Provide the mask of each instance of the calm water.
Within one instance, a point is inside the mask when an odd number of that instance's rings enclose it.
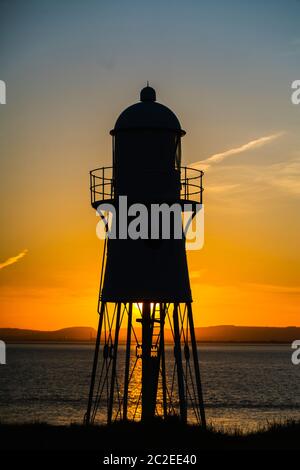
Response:
[[[291,365],[291,345],[202,345],[200,349],[202,378],[207,417],[208,421],[216,427],[232,428],[239,427],[245,430],[253,429],[270,422],[288,419],[300,419],[300,366]],[[0,367],[0,421],[5,422],[22,422],[38,420],[51,423],[66,424],[72,422],[82,422],[86,407],[93,350],[91,345],[9,345],[7,351],[7,365]]]

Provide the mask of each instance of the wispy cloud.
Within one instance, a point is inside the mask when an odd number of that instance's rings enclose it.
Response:
[[[274,189],[279,190],[299,198],[300,194],[300,155],[297,154],[283,161],[270,164],[264,164],[257,165],[248,163],[243,165],[231,165],[221,169],[221,177],[219,171],[214,179],[214,185],[207,188],[213,194],[230,192],[232,197],[232,192],[240,192],[249,191],[249,187],[252,187],[251,198],[253,198],[253,190],[261,195],[261,191],[269,192],[270,196],[274,198]],[[268,191],[272,188],[272,192]]]
[[[266,184],[267,183],[280,189],[288,191],[288,192],[298,196],[300,195],[300,157],[294,159],[279,163],[273,164],[269,168],[265,168],[264,173],[257,176],[256,181]]]
[[[249,288],[252,289],[252,288],[266,292],[281,294],[294,294],[299,295],[300,293],[300,286],[293,286],[279,285],[265,284],[249,283],[245,283],[244,286]]]
[[[17,262],[25,256],[28,252],[27,248],[17,255],[13,257],[8,258],[7,260],[1,263],[0,264],[0,269],[2,269]]]
[[[189,276],[191,280],[196,280],[202,278],[205,273],[206,273],[206,269],[202,268],[203,269],[195,270],[191,270],[190,272],[190,276]]]
[[[280,132],[266,136],[261,137],[257,139],[251,141],[238,147],[235,147],[219,153],[211,155],[211,156],[201,161],[196,162],[190,165],[195,168],[199,167],[206,170],[213,164],[218,163],[222,161],[230,156],[243,153],[249,150],[260,147],[269,143],[273,141],[283,135],[283,132]]]
[[[240,189],[241,185],[242,184],[236,183],[238,184],[221,184],[213,186],[209,186],[208,189],[209,192],[216,193],[230,192],[236,190],[236,189]]]

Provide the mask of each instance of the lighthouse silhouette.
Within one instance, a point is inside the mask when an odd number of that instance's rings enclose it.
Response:
[[[159,418],[167,420],[173,417],[184,423],[198,423],[205,427],[205,416],[198,355],[192,309],[192,299],[186,254],[186,242],[184,229],[181,223],[181,236],[175,235],[174,224],[176,217],[171,209],[177,205],[182,215],[187,205],[194,218],[197,212],[196,207],[202,204],[202,171],[181,166],[181,139],[185,134],[176,115],[167,107],[157,102],[155,90],[148,85],[141,90],[139,102],[130,106],[121,113],[110,133],[112,137],[112,167],[98,168],[90,172],[91,205],[98,210],[106,230],[100,282],[98,306],[99,318],[88,403],[85,419],[86,423],[104,422],[108,424],[120,420],[151,422]],[[126,199],[126,208],[141,205],[147,209],[147,237],[129,237],[120,221],[124,219],[122,200]],[[169,209],[169,227],[167,237],[162,227],[164,214],[162,210],[155,237],[151,236],[154,224],[152,207]],[[109,216],[113,221],[117,236],[109,237]],[[132,216],[126,219],[128,224],[133,220]],[[112,206],[112,211],[102,210]]]

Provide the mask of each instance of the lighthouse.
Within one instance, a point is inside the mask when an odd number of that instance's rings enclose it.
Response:
[[[197,207],[202,205],[202,171],[181,166],[181,140],[185,134],[176,115],[166,106],[157,102],[155,90],[148,85],[140,91],[140,101],[130,106],[121,113],[110,133],[112,137],[112,166],[90,171],[91,205],[99,213],[106,229],[98,304],[99,321],[92,370],[88,404],[85,419],[86,423],[105,422],[109,424],[118,420],[151,422],[158,417],[165,420],[174,416],[183,423],[198,423],[205,427],[205,417],[198,351],[196,341],[192,308],[192,298],[186,254],[186,239],[181,217],[188,206],[193,218],[197,213]],[[130,223],[140,230],[132,236]],[[113,237],[109,226],[109,219],[114,233]]]

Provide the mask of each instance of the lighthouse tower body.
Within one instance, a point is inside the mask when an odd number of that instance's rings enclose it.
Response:
[[[148,86],[141,91],[140,101],[124,110],[118,118],[111,133],[113,141],[113,157],[112,168],[101,168],[91,172],[91,185],[92,207],[99,208],[103,202],[111,204],[114,209],[113,214],[117,236],[106,239],[98,304],[99,322],[92,373],[86,422],[105,421],[109,424],[116,420],[137,420],[148,421],[158,416],[165,419],[174,415],[183,422],[197,422],[205,426],[205,418],[197,348],[194,329],[191,294],[185,246],[185,239],[182,229],[179,238],[172,225],[178,215],[178,207],[183,211],[187,201],[193,207],[202,200],[202,171],[188,177],[186,168],[181,168],[181,138],[185,135],[175,114],[167,107],[157,102],[154,89]],[[147,210],[147,237],[143,236],[132,238],[119,226],[124,218],[124,199],[128,208],[142,204]],[[153,219],[152,208],[169,208],[169,236],[165,236],[161,225],[153,238],[153,224],[162,219]],[[133,219],[132,214],[127,220],[128,225]],[[177,213],[171,211],[176,205]]]
[[[155,91],[147,86],[141,93],[141,101],[127,108],[119,117],[112,132],[114,153],[113,160],[115,199],[118,200],[119,196],[126,196],[129,205],[136,203],[142,203],[150,209],[151,204],[169,204],[180,203],[180,190],[181,138],[185,133],[181,128],[178,119],[171,110],[155,101]],[[191,296],[184,239],[134,240],[108,240],[107,260],[102,295],[103,301],[144,302],[186,302],[191,301]],[[151,220],[149,220],[149,232],[151,228]]]

